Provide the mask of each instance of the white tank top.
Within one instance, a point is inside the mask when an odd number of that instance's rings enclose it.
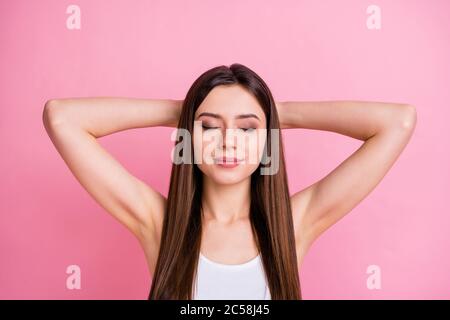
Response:
[[[212,261],[200,253],[197,272],[197,277],[194,286],[194,292],[193,299],[196,300],[255,300],[270,300],[271,298],[269,287],[268,287],[260,254],[251,260],[241,264],[223,264]]]

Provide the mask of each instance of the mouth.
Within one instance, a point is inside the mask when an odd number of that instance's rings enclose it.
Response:
[[[216,164],[222,167],[228,168],[232,168],[238,166],[243,160],[241,159],[225,157],[220,157],[222,158],[216,158],[214,159],[215,163]]]

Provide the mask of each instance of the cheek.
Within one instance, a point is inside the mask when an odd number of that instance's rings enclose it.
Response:
[[[261,161],[266,141],[266,137],[264,136],[260,136],[262,137],[254,137],[246,142],[245,146],[241,147],[245,150],[245,157],[247,161],[248,162],[246,163],[259,165],[260,160]]]
[[[194,135],[193,138],[194,155],[197,160],[198,165],[202,165],[203,166],[208,164],[212,164],[215,155],[217,151],[219,145],[218,141],[217,134],[212,135],[210,134],[200,134],[198,135]],[[202,163],[200,163],[200,158],[201,160]]]
[[[263,139],[262,138],[260,142],[259,140],[259,146],[258,151],[259,149],[259,156],[261,160],[264,150],[264,149],[266,142],[266,138]]]

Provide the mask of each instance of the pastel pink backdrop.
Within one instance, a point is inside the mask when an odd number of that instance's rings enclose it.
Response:
[[[249,66],[265,79],[277,100],[311,100],[352,99],[410,103],[417,107],[418,121],[414,136],[394,166],[372,193],[342,220],[332,227],[311,247],[300,274],[304,299],[417,299],[450,298],[449,213],[448,202],[450,153],[446,125],[449,121],[450,77],[450,1],[359,1],[188,1],[16,1],[0,1],[0,91],[0,151],[0,298],[5,299],[146,299],[151,281],[142,250],[133,236],[90,198],[65,165],[45,132],[41,119],[44,102],[51,98],[83,96],[119,96],[182,99],[195,78],[213,66],[238,62]],[[298,129],[284,133],[289,182],[291,194],[320,179],[358,148],[362,142],[335,133]],[[171,129],[159,127],[131,130],[101,138],[100,142],[134,174],[167,196],[170,173]],[[81,7],[81,30],[66,29],[66,9],[71,3]],[[366,9],[371,3],[381,7],[382,30],[368,30]],[[81,267],[81,290],[68,290],[66,268],[73,263]],[[378,265],[381,269],[381,290],[369,290],[366,285],[368,265]]]

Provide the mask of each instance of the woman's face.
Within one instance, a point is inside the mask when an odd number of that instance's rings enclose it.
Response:
[[[264,112],[255,97],[239,85],[222,85],[216,87],[208,94],[195,113],[195,117],[193,137],[195,161],[201,171],[216,183],[221,184],[234,184],[246,179],[259,167],[266,140],[266,120]]]

